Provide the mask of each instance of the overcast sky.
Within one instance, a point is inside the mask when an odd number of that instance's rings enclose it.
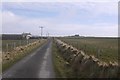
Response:
[[[29,32],[33,34],[33,35],[37,35],[40,34],[40,30],[39,26],[43,26],[45,28],[43,29],[44,33],[42,34],[46,35],[46,33],[50,33],[50,35],[58,36],[71,35],[78,34],[82,36],[118,36],[118,2],[117,2],[113,0],[112,2],[108,1],[104,2],[93,2],[95,1],[87,2],[89,1],[83,2],[3,2],[2,5],[2,10],[0,13],[1,15],[2,13],[2,33],[16,33]]]

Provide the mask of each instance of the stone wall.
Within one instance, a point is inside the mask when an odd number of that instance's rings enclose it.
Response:
[[[65,43],[58,39],[54,39],[56,40],[54,41],[56,44],[56,45],[63,56],[63,57],[67,62],[76,74],[76,75],[85,78],[83,77],[92,78],[115,78],[120,76],[119,74],[118,76],[118,69],[120,69],[120,67],[117,62],[111,62],[111,61],[108,63],[102,61],[97,58],[96,59],[94,55],[89,55],[89,56],[82,51],[83,50],[78,50],[72,46]]]

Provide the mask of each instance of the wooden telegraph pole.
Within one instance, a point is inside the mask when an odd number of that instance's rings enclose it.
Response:
[[[41,26],[38,28],[41,28],[41,38],[42,40],[43,28],[45,27]]]

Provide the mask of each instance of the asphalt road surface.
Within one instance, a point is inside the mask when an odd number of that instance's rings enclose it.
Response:
[[[38,49],[36,51],[25,57],[14,65],[9,69],[3,73],[2,77],[5,78],[55,78],[54,67],[53,69],[52,58],[51,51],[52,41],[53,40],[49,39],[46,44],[45,44]]]

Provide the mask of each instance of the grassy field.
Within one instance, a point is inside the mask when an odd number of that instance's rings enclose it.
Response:
[[[111,61],[117,61],[118,59],[118,39],[116,38],[59,38],[66,43],[71,45],[75,47],[80,50],[83,50],[86,54],[90,55],[94,55],[95,56],[101,60],[106,62]]]
[[[36,39],[29,39],[31,40],[26,41],[28,40],[2,40],[2,52],[12,51],[15,47],[22,46],[23,46],[29,43],[36,41]]]

